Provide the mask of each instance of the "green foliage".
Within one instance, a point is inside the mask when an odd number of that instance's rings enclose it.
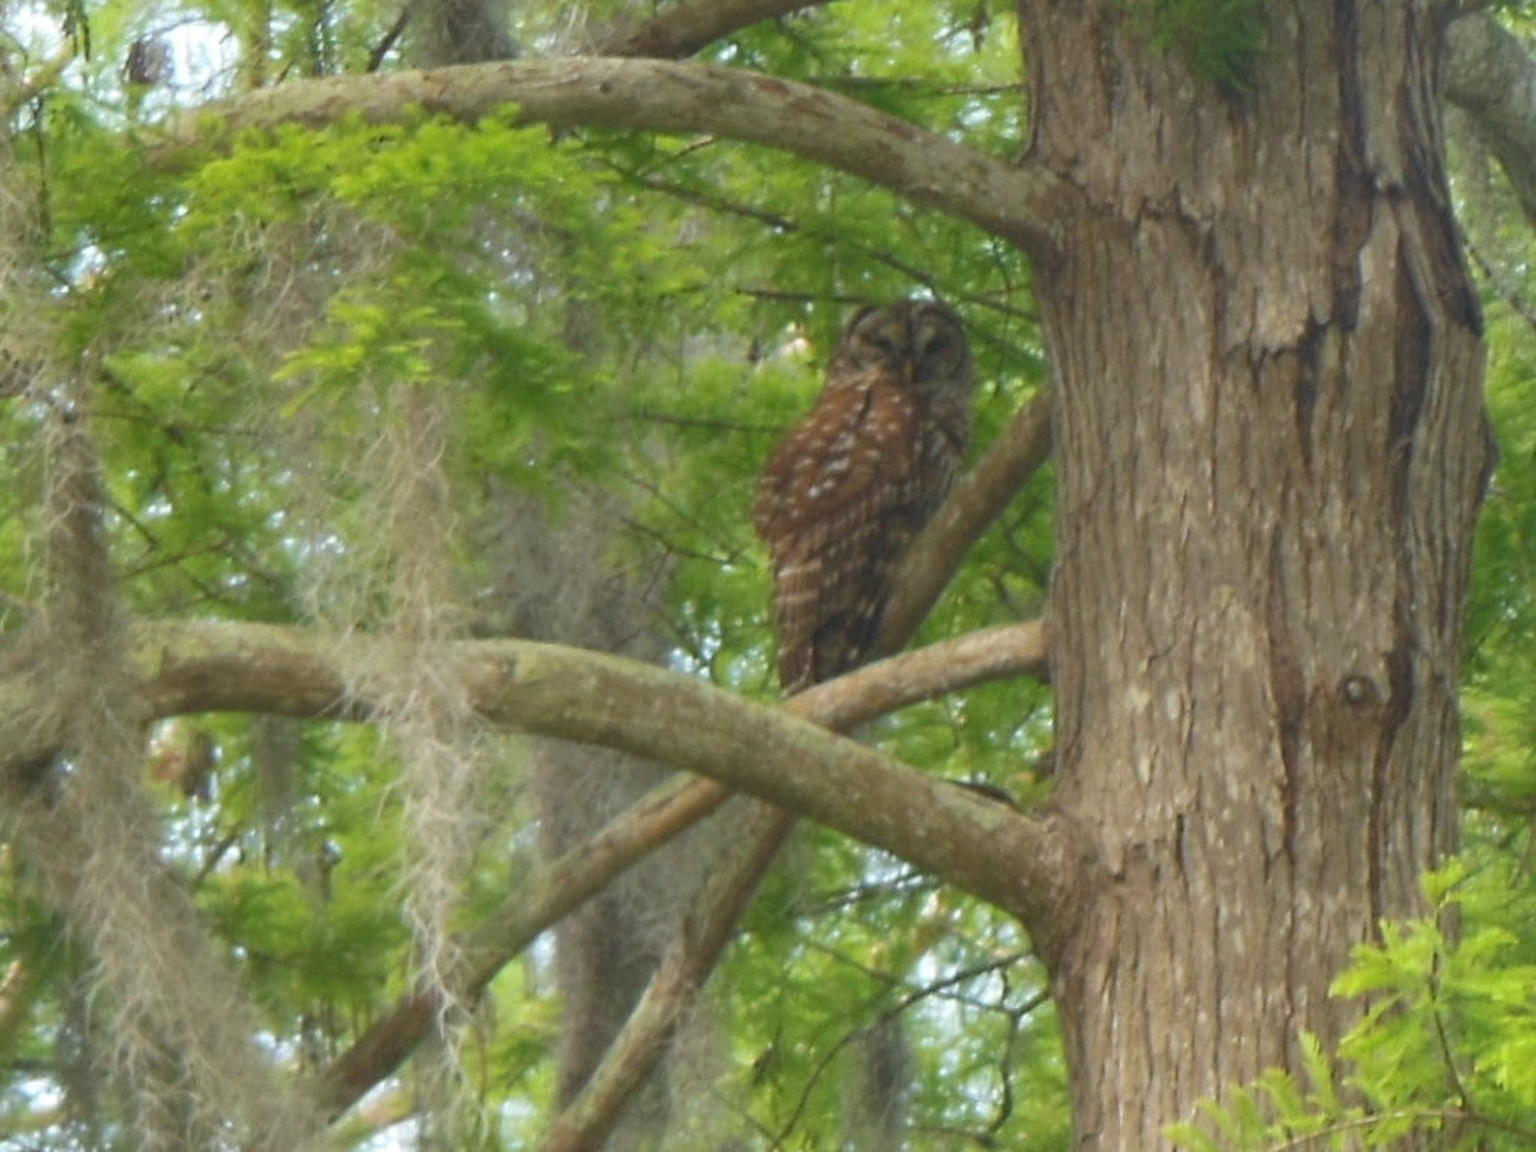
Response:
[[[1257,1083],[1232,1090],[1221,1103],[1206,1103],[1201,1121],[1178,1126],[1169,1135],[1183,1147],[1205,1152],[1291,1148],[1380,1147],[1415,1133],[1440,1133],[1449,1148],[1489,1150],[1529,1148],[1536,1139],[1536,963],[1532,963],[1529,926],[1533,900],[1524,876],[1506,860],[1504,867],[1472,871],[1462,862],[1425,878],[1426,893],[1436,910],[1436,917],[1400,924],[1383,924],[1380,943],[1356,947],[1352,966],[1335,981],[1334,995],[1361,1001],[1364,1017],[1340,1042],[1336,1056],[1326,1054],[1313,1036],[1301,1038],[1299,1074],[1273,1069]],[[1446,927],[1460,920],[1466,926],[1458,936]]]
[[[1468,831],[1475,837],[1502,840],[1515,833],[1529,837],[1529,810],[1536,793],[1536,655],[1529,640],[1536,635],[1536,453],[1536,341],[1524,320],[1498,313],[1489,331],[1494,350],[1489,377],[1489,399],[1499,444],[1499,462],[1491,483],[1479,527],[1475,573],[1467,614],[1467,676],[1463,693],[1468,775],[1467,793],[1474,810]]]
[[[123,127],[211,94],[188,77],[129,102],[118,76],[129,43],[183,20],[203,21],[233,54],[224,72],[195,82],[236,90],[288,76],[360,69],[399,11],[371,0],[195,3],[172,11],[143,0],[114,0],[91,10],[93,58],[16,122],[13,177],[37,197],[35,257],[50,286],[21,302],[52,373],[81,383],[105,463],[114,559],[133,612],[299,622],[328,612],[353,627],[376,627],[389,611],[389,562],[381,544],[382,440],[405,389],[445,398],[453,419],[446,459],[468,602],[495,573],[476,545],[492,533],[499,488],[537,489],[555,502],[586,485],[621,493],[629,523],[600,562],[669,579],[671,662],[747,692],[773,696],[766,565],[747,516],[760,463],[813,394],[845,314],[859,302],[929,291],[956,303],[969,323],[984,382],[976,419],[979,451],[1045,380],[1024,262],[1011,248],[823,168],[719,141],[521,128],[502,115],[472,127],[431,119],[228,136],[211,125],[202,162],[170,169]],[[912,1148],[947,1148],[966,1136],[1038,1152],[1070,1146],[1058,1029],[1016,925],[833,836],[813,834],[798,867],[774,882],[729,961],[723,1079],[694,1090],[727,1096],[743,1131],[779,1132],[787,1147],[837,1146],[863,1035],[883,1021],[898,1020],[912,1052]],[[326,1066],[387,1012],[405,987],[413,947],[400,916],[402,822],[396,763],[376,736],[330,724],[290,725],[223,716],[179,720],[155,733],[158,761],[181,763],[193,745],[204,763],[154,789],[168,832],[166,858],[185,880],[261,1012],[264,1041],[304,1073]],[[829,5],[747,30],[710,49],[715,59],[823,84],[1001,155],[1016,155],[1025,134],[1012,6],[963,3]],[[33,1069],[104,1040],[78,1022],[88,968],[10,879],[0,957],[44,972],[0,1050],[0,1086],[15,1114],[0,1120],[0,1146],[37,1124],[48,1146],[111,1146],[119,1116],[106,1101],[88,1121],[37,1119],[39,1094],[75,1091]],[[530,1147],[550,1114],[560,1016],[547,949],[504,968],[460,1057],[465,1090],[481,1104],[478,1147]],[[1027,800],[1046,788],[1020,769],[1048,744],[1049,694],[1039,686],[997,685],[910,711],[877,733],[890,752],[935,773],[999,782]],[[1051,546],[1049,480],[1016,501],[928,627],[932,638],[1035,613],[1043,598]],[[533,824],[518,744],[494,746],[462,916],[471,925],[526,884]],[[41,475],[34,410],[0,406],[0,620],[13,629],[30,615]],[[563,33],[569,6],[524,5],[517,34],[529,46]],[[617,4],[587,6],[594,21],[633,14]],[[366,1141],[361,1117],[338,1138]]]
[[[1265,18],[1262,0],[1124,0],[1130,11],[1132,27],[1158,50],[1178,53],[1198,78],[1238,91],[1246,89],[1265,42]]]
[[[291,622],[309,620],[317,568],[345,560],[350,626],[375,626],[389,609],[380,546],[378,445],[403,387],[446,397],[454,417],[447,460],[469,598],[487,576],[475,533],[493,530],[498,485],[561,496],[587,485],[623,493],[626,523],[606,562],[669,580],[669,661],[718,683],[771,698],[768,573],[747,517],[760,462],[814,393],[843,317],[856,303],[921,291],[946,297],[966,316],[981,371],[978,452],[1046,381],[1045,361],[1022,257],[973,229],[816,166],[719,141],[521,128],[503,115],[470,127],[432,119],[210,138],[203,163],[171,170],[124,125],[216,92],[363,67],[399,10],[376,0],[190,3],[115,0],[89,9],[92,56],[14,119],[7,177],[36,202],[27,292],[0,301],[8,340],[24,330],[54,375],[81,383],[106,467],[114,561],[134,612]],[[1531,845],[1536,749],[1536,346],[1524,324],[1494,316],[1491,394],[1504,451],[1479,542],[1468,636],[1467,730],[1472,804],[1466,868],[1435,893],[1466,922],[1460,944],[1435,922],[1390,928],[1338,986],[1371,1008],[1338,1054],[1300,1041],[1297,1072],[1235,1091],[1178,1135],[1192,1147],[1336,1146],[1421,1125],[1511,1148],[1532,1128],[1534,897],[1519,860]],[[753,910],[721,991],[723,1078],[695,1090],[725,1099],[756,1147],[837,1148],[862,1036],[895,1020],[911,1045],[913,1152],[979,1145],[1045,1152],[1072,1146],[1058,1026],[1017,925],[873,852],[811,830]],[[280,725],[224,715],[177,721],[154,735],[169,746],[195,730],[210,748],[202,787],[157,787],[170,862],[193,892],[261,1011],[265,1042],[304,1072],[325,1066],[392,1007],[410,972],[411,942],[399,915],[402,839],[396,763],[375,735],[333,724]],[[996,0],[830,4],[750,28],[709,49],[709,59],[819,83],[1000,156],[1017,156],[1027,136],[1013,7]],[[58,1094],[83,1109],[67,1079],[104,1040],[88,1024],[89,966],[11,866],[0,886],[0,969],[35,973],[0,1032],[0,1145],[94,1146],[85,1120],[54,1121],[38,1103]],[[531,1147],[550,1113],[560,1015],[545,947],[502,970],[462,1056],[463,1079],[483,1108],[482,1146]],[[910,708],[870,735],[924,772],[1001,784],[1027,803],[1050,789],[1029,768],[1051,743],[1048,689],[1008,682]],[[977,547],[924,633],[931,639],[1039,613],[1053,553],[1050,473],[1033,481]],[[1265,44],[1258,0],[1126,0],[1131,29],[1214,84],[1242,88]],[[40,478],[37,410],[0,406],[0,625],[12,630],[34,612]],[[534,830],[517,742],[496,743],[463,915],[470,922],[526,886]],[[200,22],[235,58],[132,111],[118,77],[128,43],[185,21]],[[519,38],[535,46],[565,33],[571,5],[521,4]],[[597,24],[634,15],[633,4],[582,5]],[[18,25],[15,42],[46,58],[47,37]],[[56,5],[82,35],[81,5]]]
[[[826,833],[815,833],[815,851],[789,874],[775,875],[748,915],[749,948],[735,954],[729,972],[735,1007],[737,1064],[751,1087],[759,1124],[784,1147],[823,1147],[827,1142],[827,1123],[858,1078],[858,1045],[877,1027],[895,1020],[913,1050],[916,1072],[911,1122],[913,1133],[968,1133],[1024,1150],[1066,1149],[1071,1136],[1056,1020],[1042,989],[1043,980],[1016,925],[998,913],[947,892],[904,866]],[[778,965],[762,965],[760,951],[782,958]]]

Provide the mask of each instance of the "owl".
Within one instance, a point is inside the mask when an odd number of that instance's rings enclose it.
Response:
[[[931,300],[905,299],[887,307],[865,307],[850,319],[830,360],[824,386],[811,412],[784,437],[761,475],[754,511],[755,527],[770,549],[775,581],[774,604],[780,680],[785,696],[850,670],[872,656],[895,568],[915,536],[937,509],[949,489],[968,447],[974,368],[963,325],[951,308]]]

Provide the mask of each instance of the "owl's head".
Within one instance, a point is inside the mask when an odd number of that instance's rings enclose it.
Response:
[[[973,390],[975,372],[963,324],[955,311],[938,301],[908,298],[887,306],[871,306],[861,309],[849,320],[829,365],[829,382],[836,382],[840,377],[877,371],[921,391],[965,397]]]

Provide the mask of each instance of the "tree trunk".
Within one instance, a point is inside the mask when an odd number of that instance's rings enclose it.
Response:
[[[1268,40],[1248,92],[1232,93],[1192,76],[1176,51],[1158,51],[1126,24],[1130,4],[1022,0],[1035,95],[1034,159],[1072,182],[1058,217],[1061,257],[1037,272],[1056,380],[1060,476],[1058,557],[1052,611],[1062,809],[1084,827],[1102,866],[1081,894],[1080,914],[1049,955],[1071,1063],[1078,1147],[1143,1151],[1166,1146],[1165,1125],[1191,1117],[1193,1104],[1275,1066],[1294,1068],[1300,1031],[1335,1040],[1360,1010],[1328,998],[1328,984],[1382,918],[1422,913],[1417,877],[1455,844],[1458,634],[1474,517],[1491,459],[1481,402],[1482,348],[1478,306],[1465,274],[1442,167],[1437,81],[1440,28],[1425,2],[1389,0],[1267,6]]]

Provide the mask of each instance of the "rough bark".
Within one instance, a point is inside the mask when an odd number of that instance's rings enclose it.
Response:
[[[1419,914],[1418,874],[1454,844],[1457,644],[1472,526],[1490,459],[1481,401],[1483,346],[1441,168],[1436,26],[1428,4],[1391,0],[1267,7],[1270,39],[1249,93],[1221,93],[1126,28],[1122,4],[1021,2],[1038,117],[1033,159],[1076,188],[1062,203],[1060,258],[1040,269],[1038,288],[1053,362],[1059,471],[1058,560],[1050,608],[1063,810],[1088,833],[1100,866],[1077,895],[1081,914],[1049,961],[1066,1035],[1080,1148],[1137,1150],[1167,1147],[1163,1126],[1190,1117],[1193,1104],[1272,1066],[1293,1067],[1302,1028],[1334,1040],[1359,1009],[1327,998],[1328,983],[1381,918]]]

